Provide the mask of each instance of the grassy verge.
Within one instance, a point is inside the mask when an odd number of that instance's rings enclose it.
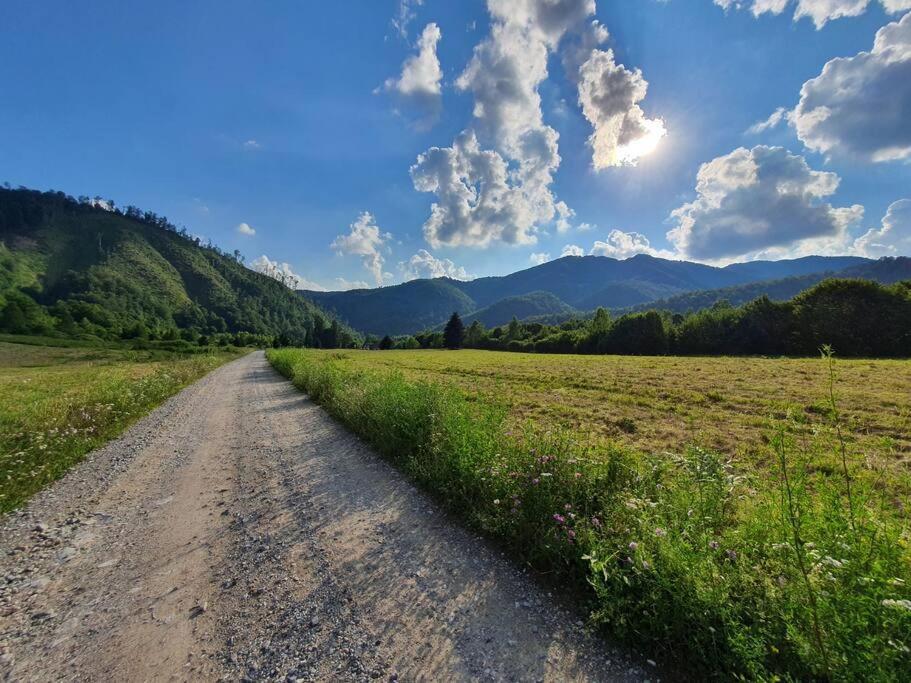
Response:
[[[533,426],[517,430],[507,421],[505,408],[447,385],[412,379],[391,370],[377,371],[347,364],[345,354],[298,350],[273,350],[267,355],[275,367],[467,522],[492,537],[529,565],[577,586],[597,625],[645,651],[683,662],[695,672],[729,677],[899,680],[911,667],[911,558],[904,516],[896,513],[881,482],[888,475],[868,476],[868,468],[840,447],[837,401],[829,406],[832,421],[811,440],[784,419],[765,445],[769,468],[741,471],[713,452],[681,445],[679,453],[648,454],[611,444],[582,445],[571,431]],[[821,459],[833,466],[819,469]]]
[[[48,347],[0,342],[0,513],[20,505],[36,492],[59,477],[92,450],[120,433],[133,422],[182,388],[226,361],[236,357],[236,353],[217,353],[191,356],[153,351],[128,351],[115,349]]]

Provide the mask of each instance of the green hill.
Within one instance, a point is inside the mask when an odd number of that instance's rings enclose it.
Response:
[[[825,280],[834,276],[834,272],[821,272],[709,290],[686,293],[625,308],[614,309],[616,313],[643,311],[651,309],[682,313],[710,308],[718,302],[725,301],[734,306],[742,305],[763,296],[775,301],[786,301]],[[911,257],[884,257],[876,261],[864,262],[837,272],[837,277],[868,280],[888,285],[905,280],[911,280]]]
[[[464,317],[463,322],[467,325],[476,320],[486,327],[494,327],[508,323],[515,317],[520,320],[545,318],[553,316],[560,318],[569,317],[577,313],[576,310],[549,292],[533,292],[525,295],[504,298],[491,305]]]
[[[321,305],[334,311],[355,329],[379,335],[409,334],[443,325],[454,310],[464,317],[491,306],[504,299],[546,292],[577,311],[593,310],[601,306],[614,309],[635,306],[689,292],[695,292],[811,273],[828,274],[870,262],[860,257],[826,257],[814,256],[782,261],[756,261],[719,268],[703,264],[663,259],[641,254],[624,260],[598,256],[568,256],[504,276],[487,277],[466,281],[443,278],[415,281],[387,287],[343,292],[307,292],[306,296]]]
[[[267,343],[276,337],[287,343],[329,346],[350,343],[355,338],[350,330],[336,323],[318,307],[271,278],[245,268],[238,255],[228,255],[175,228],[164,218],[132,207],[114,212],[58,192],[0,189],[0,332],[109,340],[139,338],[194,341],[201,335],[249,335],[248,343]]]
[[[473,299],[454,286],[452,281],[440,278],[431,280],[414,280],[403,284],[375,289],[366,289],[337,292],[325,292],[305,291],[303,295],[336,315],[361,332],[380,335],[398,335],[407,334],[434,327],[443,322],[455,311],[464,314],[478,308]]]

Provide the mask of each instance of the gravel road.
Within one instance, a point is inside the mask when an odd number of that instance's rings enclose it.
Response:
[[[459,527],[399,474],[277,374],[259,352],[227,364],[175,396],[15,513],[0,518],[0,680],[641,680],[657,674],[585,631],[580,620],[479,538]]]

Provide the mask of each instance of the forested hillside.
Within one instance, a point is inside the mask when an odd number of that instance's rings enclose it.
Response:
[[[443,325],[454,310],[463,316],[484,315],[488,324],[504,324],[513,317],[512,312],[504,318],[493,318],[491,312],[506,311],[521,297],[546,293],[553,297],[546,311],[536,315],[553,315],[558,308],[592,311],[600,307],[612,309],[627,308],[688,293],[813,273],[824,275],[871,262],[859,257],[826,257],[814,256],[791,260],[742,263],[720,268],[698,263],[668,260],[642,254],[623,260],[598,256],[568,256],[505,276],[480,278],[465,282],[446,278],[420,280],[377,289],[340,292],[306,292],[305,296],[332,311],[353,327],[365,333],[402,335]],[[511,300],[498,307],[493,306],[503,300]]]
[[[280,343],[313,346],[351,345],[356,336],[314,305],[275,280],[244,267],[240,254],[228,255],[178,229],[165,218],[130,206],[122,210],[84,197],[77,200],[62,193],[0,188],[0,332],[75,337],[106,340],[133,339],[197,342],[223,338],[242,343]]]

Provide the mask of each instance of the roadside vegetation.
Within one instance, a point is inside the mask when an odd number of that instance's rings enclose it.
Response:
[[[41,338],[26,338],[24,344],[0,341],[0,512],[11,510],[63,474],[93,449],[119,434],[137,419],[182,388],[228,360],[237,357],[237,349],[220,349],[188,354],[148,350],[134,350],[91,347],[59,347],[39,345]]]
[[[571,357],[525,356],[520,384],[510,356],[476,353],[364,353],[277,349],[268,352],[272,365],[467,522],[499,542],[522,561],[553,580],[574,585],[595,623],[617,637],[699,674],[757,679],[901,680],[911,666],[911,555],[905,498],[895,495],[907,478],[907,366],[896,362],[856,364],[833,360],[765,361],[764,370],[795,377],[779,389],[775,409],[764,389],[739,386],[763,377],[753,366],[744,373],[729,359],[690,359],[689,377],[728,393],[717,402],[704,395],[705,419],[721,431],[751,399],[769,414],[738,433],[745,444],[726,453],[705,447],[696,433],[678,432],[676,442],[653,448],[598,436],[597,416],[572,428],[514,410],[524,386],[536,387],[529,403],[551,391],[554,405],[577,390],[578,381],[589,387],[638,363],[638,381],[656,401],[686,405],[681,369],[666,383],[657,364],[684,359],[581,358],[575,363],[601,362],[600,375],[594,365],[572,367]],[[877,379],[903,373],[889,436],[861,439],[851,416],[860,402],[840,395],[851,372],[872,373],[864,386],[874,389]],[[717,412],[709,406],[736,399],[739,409]],[[814,395],[812,428],[808,428],[807,393]],[[793,407],[788,391],[801,385]],[[386,359],[403,358],[402,370]],[[642,427],[633,420],[630,435]],[[700,377],[715,372],[715,382]]]

